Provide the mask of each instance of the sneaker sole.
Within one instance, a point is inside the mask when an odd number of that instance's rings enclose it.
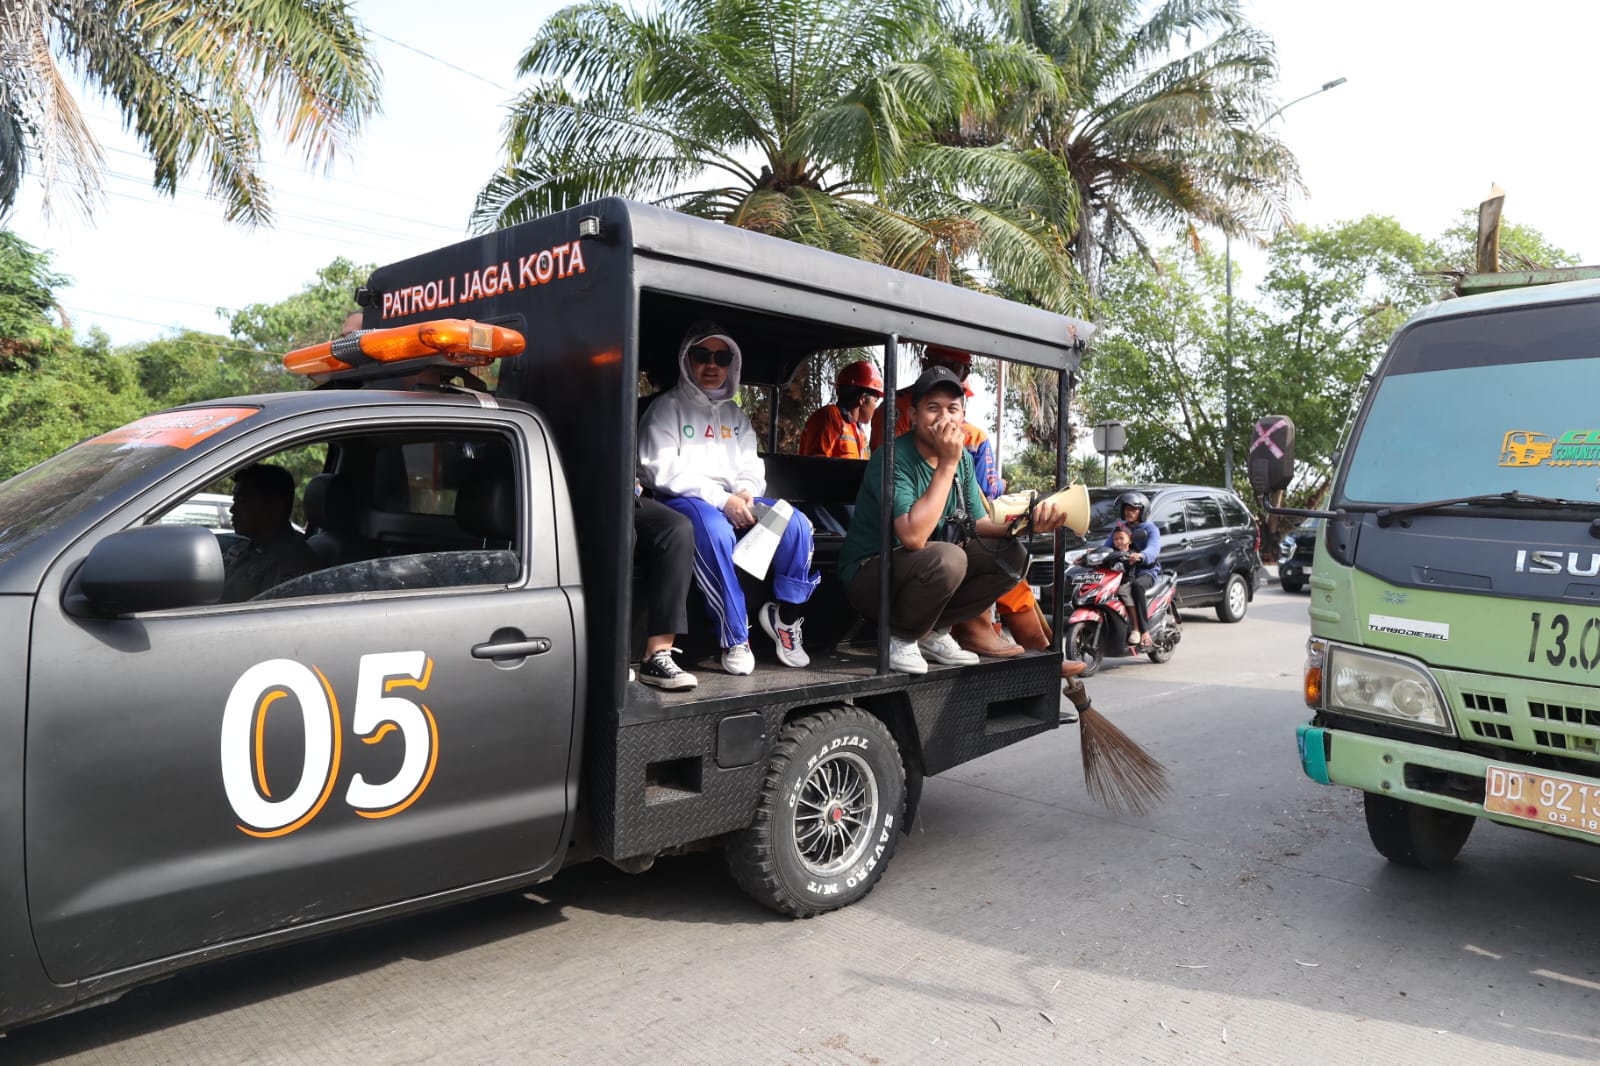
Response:
[[[979,663],[979,657],[971,652],[971,658],[963,657],[944,656],[923,648],[922,653],[925,659],[944,665],[960,666],[965,665],[975,665]]]
[[[809,656],[802,651],[798,660],[787,658],[784,648],[768,618],[766,610],[762,610],[759,614],[758,619],[761,627],[766,634],[774,643],[777,656],[780,662],[792,668],[803,668],[809,665]]]
[[[642,683],[660,689],[671,691],[685,690],[697,687],[697,679],[690,677],[683,677],[671,679],[664,679],[640,676],[638,680]]]

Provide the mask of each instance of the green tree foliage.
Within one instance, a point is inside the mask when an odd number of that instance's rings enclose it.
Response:
[[[7,478],[87,438],[117,427],[148,412],[130,360],[90,350],[67,349],[35,371],[0,385],[0,420],[7,428],[0,436],[0,479]]]
[[[1499,239],[1499,259],[1501,271],[1513,271],[1579,265],[1579,257],[1553,244],[1540,231],[1502,218]],[[1433,269],[1454,274],[1476,271],[1477,210],[1465,209],[1458,223],[1446,231],[1430,246],[1429,257]]]
[[[297,293],[277,302],[252,304],[230,316],[229,329],[237,345],[221,353],[224,372],[218,380],[219,395],[277,391],[306,387],[307,381],[282,369],[282,358],[285,352],[325,342],[339,335],[341,323],[350,312],[359,310],[353,299],[356,288],[363,284],[374,268],[370,265],[358,265],[340,256],[317,272],[316,277]]]
[[[199,166],[207,173],[211,195],[223,203],[227,218],[254,224],[270,222],[268,190],[259,173],[263,144],[262,115],[286,143],[302,148],[309,164],[325,165],[348,144],[378,105],[378,72],[346,0],[263,0],[201,4],[181,0],[9,0],[0,17],[0,218],[13,206],[23,177],[30,169],[42,174],[47,205],[56,182],[72,190],[86,213],[98,201],[105,164],[102,152],[67,85],[78,76],[113,103],[154,163],[153,187],[171,196],[185,175]]]
[[[1002,110],[1009,124],[1002,132],[1011,142],[1042,158],[1034,166],[1053,168],[1050,181],[1069,187],[1077,212],[1064,235],[1087,293],[1099,297],[1108,265],[1130,252],[1151,258],[1147,226],[1163,233],[1204,224],[1241,237],[1265,231],[1286,217],[1286,197],[1300,185],[1296,160],[1281,141],[1260,127],[1274,106],[1270,96],[1277,72],[1272,42],[1243,18],[1236,0],[1171,0],[1153,5],[1132,0],[1065,0],[1037,5],[991,0],[1008,33],[1045,51],[1061,72],[1066,92],[1015,101]],[[1027,441],[1041,443],[1055,440],[1057,415],[1054,375],[1020,367],[1009,383],[1010,400],[1028,412]],[[1092,308],[1095,319],[1109,320],[1114,305]]]
[[[1130,257],[1112,263],[1105,276],[1102,299],[1103,327],[1083,368],[1079,397],[1087,425],[1112,419],[1125,423],[1128,443],[1121,459],[1124,472],[1133,479],[1221,484],[1223,468],[1222,450],[1223,336],[1220,262],[1205,250],[1185,249],[1155,254],[1155,262]]]
[[[1449,236],[1432,245],[1386,216],[1372,216],[1332,226],[1285,231],[1269,247],[1267,269],[1255,302],[1235,298],[1231,384],[1236,480],[1242,481],[1253,422],[1266,413],[1290,415],[1297,427],[1297,477],[1286,502],[1313,506],[1326,494],[1341,435],[1360,398],[1365,375],[1374,369],[1393,334],[1411,314],[1439,296],[1438,280],[1429,274]],[[1107,273],[1103,304],[1104,329],[1085,365],[1079,399],[1086,423],[1116,418],[1126,424],[1130,440],[1120,463],[1129,478],[1221,484],[1228,418],[1223,407],[1229,388],[1225,322],[1227,307],[1219,262],[1204,245],[1190,244],[1158,254],[1155,265],[1133,258],[1117,261]],[[1544,263],[1571,259],[1534,230],[1517,233],[1518,247],[1538,249]]]
[[[944,280],[979,284],[969,263],[1055,307],[1071,303],[1071,270],[1059,233],[1071,223],[1072,193],[1039,154],[942,143],[933,136],[965,115],[981,123],[993,115],[1000,87],[1048,98],[1060,83],[1052,66],[1029,47],[990,39],[965,48],[944,32],[936,0],[682,0],[658,9],[635,11],[613,0],[583,0],[548,19],[522,58],[518,73],[541,79],[515,100],[507,125],[505,165],[480,192],[472,223],[482,230],[518,222],[614,193],[652,200],[679,210]]]
[[[35,367],[50,350],[65,339],[65,332],[51,316],[56,307],[54,289],[68,283],[68,278],[51,270],[50,256],[5,230],[0,230],[0,376],[9,371]]]
[[[1074,188],[1079,210],[1070,234],[1076,264],[1094,292],[1105,263],[1133,250],[1149,255],[1145,226],[1163,233],[1198,224],[1243,237],[1270,229],[1286,216],[1286,196],[1299,186],[1298,165],[1284,144],[1259,126],[1275,107],[1270,95],[1278,73],[1271,40],[1244,19],[1237,0],[1168,0],[1154,5],[1133,0],[1065,0],[1037,5],[997,2],[1011,33],[1049,54],[1063,76],[1067,91],[1036,99],[1032,108],[1013,108],[1011,114],[1025,119],[1018,143],[1046,154],[1058,169],[1058,179]]]
[[[224,336],[186,330],[175,335],[119,347],[117,356],[133,364],[136,384],[147,399],[150,410],[220,397],[297,388],[299,383],[280,371],[274,373],[257,350]]]
[[[319,343],[337,334],[345,314],[354,309],[353,291],[371,270],[340,258],[322,269],[302,290],[278,302],[252,305],[232,316],[230,336],[191,331],[114,348],[102,332],[93,334],[86,345],[74,344],[68,330],[52,325],[46,310],[54,305],[53,288],[66,280],[48,270],[48,257],[0,231],[0,352],[25,351],[25,358],[0,359],[0,423],[8,427],[0,442],[0,479],[8,477],[86,438],[165,407],[220,397],[303,388],[305,381],[282,370],[282,355],[292,348]],[[316,471],[315,458],[297,457],[290,462],[301,479]]]
[[[1339,437],[1359,398],[1363,375],[1374,369],[1391,336],[1410,315],[1438,296],[1436,285],[1421,273],[1433,262],[1428,244],[1389,217],[1369,216],[1352,222],[1285,232],[1271,246],[1260,311],[1248,316],[1248,335],[1236,354],[1234,440],[1236,475],[1242,478],[1250,428],[1258,414],[1288,414],[1297,426],[1297,479],[1289,494],[1293,505],[1310,505],[1326,494]]]
[[[1055,452],[1053,447],[1029,443],[1014,459],[1008,459],[1004,464],[1004,479],[1008,491],[1031,490],[1047,494],[1057,487]],[[1108,466],[1098,454],[1078,452],[1068,457],[1066,484],[1080,483],[1091,487],[1106,484],[1118,484],[1126,481],[1121,465],[1115,459]]]

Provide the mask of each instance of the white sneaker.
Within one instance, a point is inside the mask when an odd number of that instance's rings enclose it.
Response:
[[[744,676],[752,673],[755,665],[755,660],[750,646],[748,642],[723,649],[721,657],[721,663],[724,671],[731,675]]]
[[[889,666],[894,671],[906,674],[927,674],[928,667],[917,642],[890,636]]]
[[[936,662],[948,665],[967,665],[979,663],[980,659],[977,654],[962,648],[950,634],[948,629],[932,631],[916,643],[924,655]]]
[[[777,604],[770,601],[759,610],[758,616],[761,627],[774,642],[778,659],[785,665],[794,668],[802,668],[809,665],[809,655],[804,651],[801,628],[804,620],[800,619],[788,625],[782,623]]]

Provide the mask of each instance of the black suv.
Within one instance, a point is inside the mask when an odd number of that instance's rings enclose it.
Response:
[[[1305,587],[1311,570],[1317,536],[1320,531],[1321,519],[1311,518],[1285,535],[1280,545],[1279,579],[1284,592],[1296,593]]]
[[[1157,484],[1089,489],[1091,506],[1090,529],[1082,544],[1068,534],[1068,550],[1102,544],[1119,518],[1115,501],[1123,492],[1140,491],[1150,502],[1149,517],[1161,534],[1161,548],[1158,561],[1163,571],[1177,573],[1179,605],[1186,609],[1214,605],[1219,620],[1235,623],[1243,618],[1265,572],[1259,556],[1259,527],[1241,499],[1227,490],[1202,486]],[[1037,563],[1032,573],[1035,584],[1050,584],[1043,579]]]

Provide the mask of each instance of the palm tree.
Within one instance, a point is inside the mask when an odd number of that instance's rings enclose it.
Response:
[[[112,100],[155,163],[153,187],[171,196],[186,173],[199,166],[208,173],[211,195],[223,202],[227,219],[256,224],[271,221],[268,191],[258,172],[263,138],[259,112],[266,112],[285,142],[303,147],[308,163],[326,166],[377,108],[378,73],[346,0],[267,0],[202,4],[187,0],[3,0],[0,4],[0,217],[13,206],[23,177],[32,169],[43,182],[46,204],[57,185],[68,187],[87,215],[99,200],[105,159],[73,96],[69,78],[74,75]]]
[[[1138,0],[1060,0],[1042,7],[1005,8],[1006,0],[998,0],[1012,33],[1052,56],[1067,85],[1066,94],[1040,99],[1019,139],[1053,157],[1073,183],[1081,209],[1071,239],[1075,261],[1094,291],[1105,260],[1131,250],[1150,255],[1144,227],[1153,225],[1164,237],[1198,225],[1215,227],[1234,237],[1253,236],[1287,218],[1287,198],[1300,188],[1297,164],[1286,147],[1259,124],[1274,108],[1270,94],[1278,73],[1271,40],[1243,19],[1237,0],[1166,0],[1153,7]]]
[[[1052,57],[1066,85],[1065,93],[1013,101],[1003,111],[1014,123],[990,135],[1044,154],[1059,170],[1055,180],[1071,185],[1079,208],[1066,239],[1090,300],[1097,297],[1107,262],[1131,251],[1153,260],[1145,227],[1152,227],[1163,237],[1182,231],[1198,246],[1197,226],[1214,226],[1235,237],[1256,235],[1287,218],[1287,198],[1300,187],[1296,161],[1284,145],[1260,126],[1273,107],[1270,92],[1278,73],[1271,40],[1244,20],[1236,0],[1167,0],[1152,7],[1140,0],[1057,0],[1036,8],[1020,0],[991,0],[1003,24],[1015,39],[1032,43]],[[1025,437],[1045,443],[1056,438],[1056,401],[1054,378],[1019,367],[1011,382],[1026,416]]]
[[[984,120],[995,108],[999,87],[1049,100],[1058,81],[1053,66],[1028,45],[992,41],[982,49],[961,48],[942,29],[937,0],[685,0],[642,14],[612,0],[586,0],[552,15],[521,58],[518,74],[542,79],[515,99],[507,124],[505,165],[482,189],[472,219],[479,230],[508,225],[611,194],[625,195],[963,285],[1002,279],[1059,304],[1068,301],[1070,265],[1060,234],[1071,221],[1071,188],[1049,183],[1054,168],[1044,156],[991,147],[973,151],[936,141],[931,134],[963,113]]]

